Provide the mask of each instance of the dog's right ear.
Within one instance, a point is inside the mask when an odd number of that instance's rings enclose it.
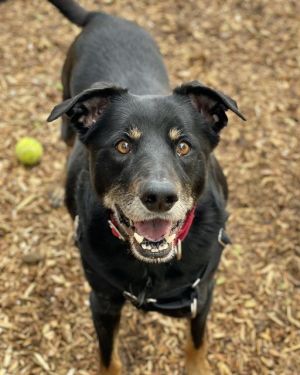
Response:
[[[128,90],[109,83],[97,82],[88,89],[85,90],[72,98],[68,99],[54,107],[47,120],[49,122],[53,121],[63,115],[69,117],[72,123],[83,136],[96,122],[102,115],[110,103],[113,97],[119,96]]]
[[[215,132],[219,133],[222,128],[227,124],[228,119],[225,113],[227,110],[231,110],[233,112],[239,117],[245,121],[247,120],[239,110],[236,102],[231,98],[220,91],[216,90],[204,85],[198,81],[191,81],[193,82],[186,83],[174,89],[175,94],[183,95],[188,96],[193,106],[211,125]]]

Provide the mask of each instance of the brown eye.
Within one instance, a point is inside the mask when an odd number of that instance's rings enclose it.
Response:
[[[191,149],[189,144],[183,141],[181,142],[177,145],[176,151],[179,156],[183,156],[187,155],[190,151],[190,149]]]
[[[118,142],[116,146],[116,150],[120,153],[122,154],[126,154],[130,152],[131,149],[129,143],[127,141],[123,140],[119,142]]]

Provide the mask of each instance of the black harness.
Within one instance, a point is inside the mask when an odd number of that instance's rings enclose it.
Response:
[[[218,264],[219,258],[216,259],[213,259],[207,264],[201,267],[194,282],[182,285],[161,295],[155,296],[151,295],[151,287],[152,283],[150,277],[148,277],[143,289],[134,293],[134,288],[131,284],[128,291],[123,291],[123,296],[137,308],[146,311],[157,311],[168,315],[180,317],[186,316],[190,316],[193,318],[200,312],[207,299],[208,293],[212,292],[213,284],[212,276]],[[230,243],[230,240],[223,228],[221,228],[218,235],[217,242],[221,247],[221,251],[228,244]]]
[[[154,295],[151,293],[152,287],[152,281],[150,276],[147,276],[144,287],[140,290],[136,290],[135,286],[131,284],[128,286],[128,290],[124,290],[124,287],[116,282],[113,286],[121,291],[125,299],[131,302],[135,307],[144,311],[156,311],[170,316],[181,317],[189,316],[193,318],[199,313],[206,302],[209,295],[212,291],[214,282],[212,276],[216,269],[219,262],[220,256],[218,257],[212,257],[208,264],[202,265],[192,283],[188,283],[167,291],[160,295]],[[222,227],[215,240],[216,244],[220,249],[219,253],[220,255],[225,246],[230,243],[230,239]],[[79,238],[78,227],[78,215],[75,219],[75,237]]]

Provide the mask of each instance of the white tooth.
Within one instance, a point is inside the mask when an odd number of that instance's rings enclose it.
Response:
[[[176,236],[176,234],[172,234],[174,235],[171,235],[168,237],[166,239],[168,243],[172,243],[174,240]]]
[[[168,248],[168,244],[166,243],[164,243],[159,246],[159,250],[164,250]]]
[[[139,244],[143,242],[142,241],[144,240],[144,237],[139,235],[138,233],[134,232],[134,234],[133,235],[136,240]]]
[[[155,253],[159,251],[159,249],[153,248],[151,250],[152,253]]]
[[[152,249],[150,245],[142,244],[141,243],[141,247],[145,250],[151,250]]]

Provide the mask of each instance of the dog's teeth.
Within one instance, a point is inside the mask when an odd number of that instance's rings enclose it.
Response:
[[[137,242],[140,244],[143,242],[144,238],[144,237],[139,235],[139,234],[135,232],[133,235]]]
[[[141,244],[141,247],[145,250],[151,250],[152,249],[150,245],[145,244]]]
[[[159,250],[164,250],[168,248],[169,247],[167,243],[164,243],[159,246]]]
[[[149,250],[153,253],[156,253],[163,250],[168,249],[169,245],[165,242],[161,244],[158,247],[154,246],[152,247],[151,245],[143,243],[141,243],[141,247],[145,250]]]
[[[174,235],[170,235],[170,236],[166,238],[166,240],[169,244],[173,242],[176,236],[176,234],[172,234]]]

